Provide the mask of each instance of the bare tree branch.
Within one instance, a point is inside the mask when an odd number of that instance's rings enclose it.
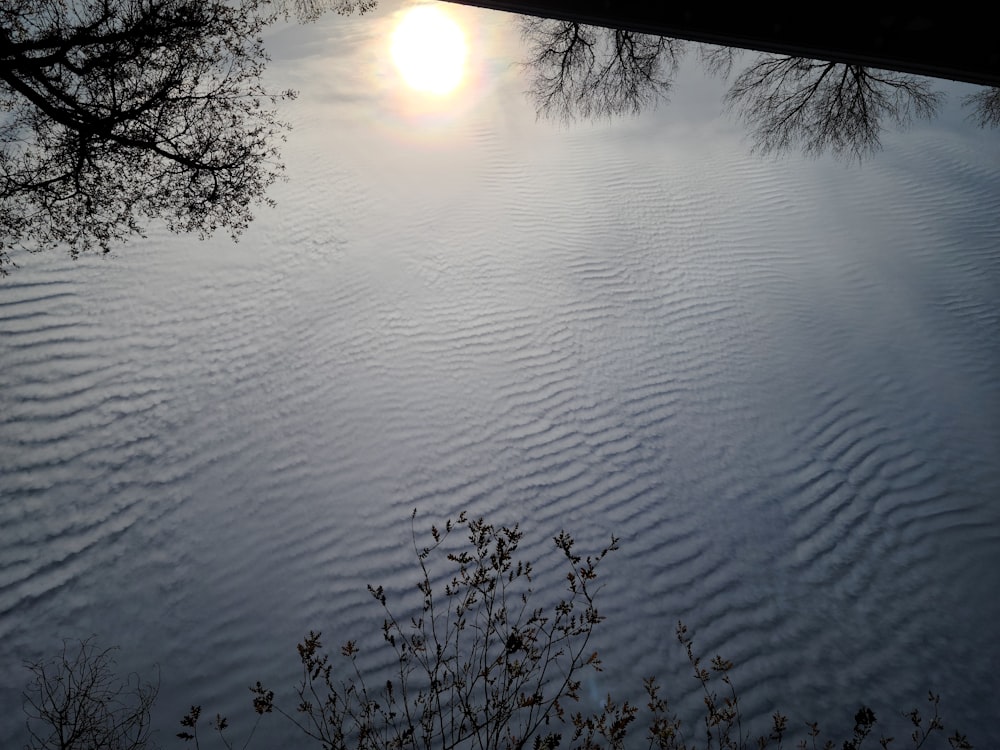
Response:
[[[27,665],[33,677],[22,699],[29,739],[26,750],[140,750],[152,746],[150,739],[150,712],[158,691],[157,684],[144,682],[134,673],[122,680],[114,672],[113,649],[101,650],[90,640],[80,642],[78,648],[65,644],[61,655],[47,662],[40,662]]]
[[[699,58],[706,71],[711,75],[727,80],[731,74],[737,60],[741,57],[743,50],[735,47],[721,46],[706,44],[699,44]]]
[[[327,11],[332,10],[340,15],[363,14],[377,7],[377,0],[273,0],[276,7],[287,17],[294,15],[300,22],[309,22],[314,21]]]
[[[930,80],[911,75],[872,69],[861,66],[762,54],[739,75],[725,97],[726,104],[750,129],[750,136],[756,151],[767,154],[800,147],[805,154],[816,156],[828,151],[839,157],[861,160],[881,148],[881,134],[886,120],[903,127],[914,118],[929,119],[935,114],[942,95],[932,89]]]
[[[974,110],[969,116],[982,128],[990,127],[995,128],[1000,127],[1000,87],[988,87],[967,96],[963,100],[963,105],[970,107]]]
[[[568,120],[578,117],[613,116],[637,114],[647,107],[667,99],[678,62],[685,49],[685,43],[674,39],[622,30],[590,26],[573,22],[525,17],[522,21],[522,32],[530,51],[526,65],[532,72],[530,95],[540,115]]]

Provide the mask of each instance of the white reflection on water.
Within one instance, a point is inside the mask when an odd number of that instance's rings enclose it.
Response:
[[[463,30],[449,15],[435,5],[419,5],[407,9],[393,31],[391,45],[391,56],[402,77],[409,87],[420,93],[442,96],[452,93],[463,82],[467,45]]]

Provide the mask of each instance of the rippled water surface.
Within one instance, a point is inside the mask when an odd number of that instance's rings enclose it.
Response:
[[[291,684],[297,640],[312,627],[342,640],[382,623],[363,588],[370,581],[404,589],[412,576],[409,516],[415,506],[427,524],[463,510],[523,526],[527,552],[553,573],[549,537],[565,527],[588,549],[617,533],[623,548],[608,561],[601,647],[607,669],[588,683],[588,695],[640,696],[640,677],[657,670],[675,696],[691,691],[672,626],[686,620],[704,650],[734,659],[748,712],[760,718],[779,705],[794,717],[846,728],[861,700],[883,716],[921,704],[928,688],[942,692],[943,714],[979,747],[1000,746],[996,714],[1000,564],[1000,165],[997,133],[977,132],[955,116],[885,137],[886,150],[862,167],[792,156],[776,161],[751,157],[739,131],[719,113],[719,84],[684,71],[670,105],[632,120],[563,126],[536,120],[517,66],[518,38],[509,16],[454,8],[470,40],[469,80],[460,94],[432,106],[404,93],[385,60],[385,42],[400,6],[386,1],[372,18],[325,20],[272,33],[274,80],[303,92],[287,111],[295,127],[285,148],[290,178],[239,245],[153,233],[108,258],[25,257],[0,290],[0,747],[19,745],[22,661],[55,653],[63,636],[119,644],[122,669],[161,670],[161,742],[170,747],[175,721],[192,702],[245,719],[245,686],[257,678]]]

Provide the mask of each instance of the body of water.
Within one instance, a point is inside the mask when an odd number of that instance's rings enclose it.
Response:
[[[249,722],[246,686],[258,678],[289,687],[296,676],[295,643],[310,629],[365,640],[382,624],[365,584],[408,590],[414,575],[409,514],[418,507],[417,530],[463,510],[522,527],[543,582],[555,576],[551,537],[564,528],[591,550],[616,533],[623,548],[607,561],[599,644],[607,669],[587,682],[588,696],[641,697],[641,677],[657,671],[670,696],[697,696],[673,632],[684,619],[704,652],[732,658],[748,716],[765,719],[775,708],[846,732],[861,701],[883,716],[923,705],[928,688],[941,692],[944,718],[983,749],[999,744],[1000,426],[1000,140],[953,115],[885,137],[885,150],[866,164],[751,156],[740,129],[720,114],[721,83],[682,70],[670,104],[632,119],[565,126],[536,120],[518,67],[519,37],[511,17],[457,7],[450,10],[470,42],[466,85],[455,96],[426,101],[408,92],[388,61],[387,40],[403,6],[387,1],[371,16],[283,28],[270,35],[273,80],[302,92],[286,111],[294,127],[284,151],[290,177],[239,244],[152,232],[108,257],[27,256],[0,288],[0,743],[19,746],[23,661],[55,654],[62,639],[89,636],[120,647],[119,666],[162,677],[156,717],[164,746],[190,703],[229,713],[238,728]]]

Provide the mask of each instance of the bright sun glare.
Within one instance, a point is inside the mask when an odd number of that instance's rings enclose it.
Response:
[[[391,44],[391,53],[393,61],[406,83],[414,90],[439,95],[444,95],[454,90],[462,81],[467,50],[464,33],[457,23],[443,11],[434,6],[420,5],[408,10],[393,32]]]

